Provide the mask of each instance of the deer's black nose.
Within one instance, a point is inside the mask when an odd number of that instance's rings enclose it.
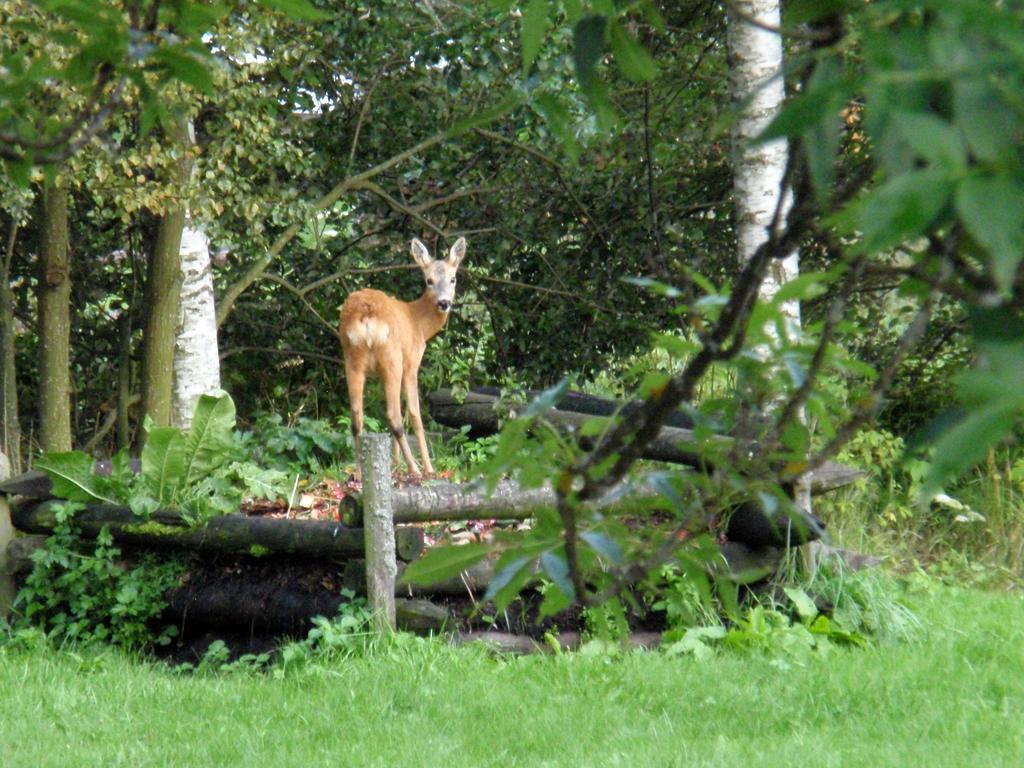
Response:
[[[448,312],[451,306],[451,301],[442,299],[438,301],[437,305],[439,309],[443,312]]]

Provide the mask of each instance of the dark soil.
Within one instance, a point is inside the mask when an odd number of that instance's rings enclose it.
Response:
[[[313,616],[334,616],[346,599],[341,590],[357,587],[354,576],[361,569],[335,563],[300,561],[284,558],[226,557],[194,563],[183,583],[168,595],[169,606],[163,618],[178,627],[179,635],[171,645],[156,652],[172,663],[197,663],[213,642],[220,640],[228,646],[232,660],[246,654],[273,653],[284,640],[303,639],[312,627]],[[470,596],[435,596],[431,601],[447,609],[452,619],[446,631],[470,632],[495,630],[540,639],[547,631],[578,632],[585,630],[582,610],[577,605],[553,617],[538,618],[542,595],[528,590],[505,610],[498,613],[492,603],[482,603]],[[662,614],[628,615],[632,631],[660,631],[664,626]]]

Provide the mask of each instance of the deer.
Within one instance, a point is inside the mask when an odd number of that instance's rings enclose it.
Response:
[[[355,479],[361,479],[359,460],[364,418],[364,386],[368,376],[378,376],[383,382],[388,426],[392,437],[396,461],[399,449],[411,473],[420,478],[421,473],[410,449],[404,430],[400,397],[404,391],[408,415],[414,429],[424,470],[428,475],[434,473],[423,428],[419,402],[418,373],[427,342],[445,326],[454,300],[457,270],[466,253],[466,240],[461,236],[451,248],[446,259],[432,259],[426,246],[416,237],[411,242],[411,255],[423,274],[426,289],[418,300],[407,302],[394,298],[379,290],[363,289],[350,294],[340,309],[339,337],[343,353],[346,380],[352,413],[351,426],[356,452]]]

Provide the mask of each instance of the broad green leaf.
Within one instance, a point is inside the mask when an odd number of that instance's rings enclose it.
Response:
[[[425,556],[411,563],[402,575],[401,583],[427,585],[456,577],[463,571],[484,559],[491,552],[491,546],[481,543],[470,543],[462,545],[434,547],[427,552]]]
[[[999,288],[1007,294],[1012,288],[1019,264],[1024,255],[1024,186],[1017,180],[1005,175],[994,176],[974,174],[961,180],[956,189],[956,204],[960,219],[970,233],[988,252],[991,258],[992,274]]]
[[[578,78],[585,91],[589,91],[596,79],[596,67],[604,51],[605,32],[607,20],[604,16],[589,15],[579,20],[574,27],[574,43],[573,54]]]
[[[592,531],[585,531],[580,533],[579,537],[598,553],[615,565],[621,565],[625,562],[623,552],[618,542],[603,533]]]
[[[957,123],[964,134],[973,154],[983,160],[997,162],[1011,159],[1017,147],[1019,120],[990,83],[985,78],[960,78],[954,81],[953,97]]]
[[[493,600],[501,611],[505,608],[533,576],[533,570],[534,556],[521,556],[512,560],[496,572],[485,593],[484,601]]]
[[[929,472],[924,485],[923,494],[928,498],[943,487],[946,482],[959,476],[964,471],[984,458],[989,448],[1008,434],[1014,424],[1018,409],[1002,403],[992,405],[971,411],[965,418],[943,434],[935,445]]]
[[[184,472],[184,482],[189,485],[199,481],[230,459],[230,448],[236,417],[235,405],[229,395],[224,394],[219,396],[203,395],[199,398],[194,413],[191,427],[185,437]]]
[[[81,502],[100,501],[116,504],[118,500],[107,494],[104,485],[104,478],[97,477],[93,471],[95,461],[90,455],[80,451],[48,453],[34,463],[36,467],[46,472],[52,482],[54,495],[68,500]]]
[[[521,22],[521,47],[524,75],[528,73],[542,45],[548,24],[549,0],[530,0],[523,11]]]
[[[784,137],[794,138],[802,136],[815,126],[827,120],[838,120],[838,110],[849,98],[859,85],[859,80],[845,77],[823,80],[813,88],[796,96],[787,103],[773,120],[757,138],[757,142],[765,142]]]
[[[642,82],[654,79],[658,74],[658,68],[656,63],[644,46],[630,34],[620,22],[612,20],[609,27],[609,42],[619,68],[626,77],[637,82]]]
[[[953,189],[952,185],[945,173],[931,169],[905,173],[893,179],[872,192],[857,207],[858,226],[863,235],[863,248],[871,253],[887,250],[926,233],[929,227],[949,200]]]
[[[813,621],[818,616],[818,610],[812,598],[800,587],[793,586],[784,588],[784,592],[792,603],[802,621],[807,622]]]
[[[918,156],[949,173],[957,173],[967,166],[967,148],[958,128],[933,114],[916,112],[896,112],[891,117],[894,128]]]
[[[176,492],[183,483],[186,476],[186,449],[185,438],[178,429],[167,427],[155,427],[149,433],[141,455],[143,481],[151,496],[163,505],[170,502]]]
[[[577,434],[581,437],[594,437],[605,432],[613,420],[608,417],[595,416],[585,421],[580,427]]]
[[[541,555],[540,564],[543,571],[559,590],[571,600],[575,597],[575,589],[570,579],[569,568],[564,556],[556,552],[549,551]]]
[[[544,596],[539,611],[540,617],[543,618],[555,615],[565,610],[571,606],[572,602],[572,598],[564,593],[561,589],[548,589],[544,592]]]

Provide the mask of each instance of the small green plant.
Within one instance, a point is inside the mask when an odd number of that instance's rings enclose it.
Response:
[[[56,507],[57,525],[42,548],[32,554],[33,568],[15,599],[16,628],[39,627],[52,640],[86,643],[101,642],[134,649],[168,643],[176,635],[177,627],[158,621],[166,606],[165,593],[179,582],[184,570],[183,562],[146,555],[131,563],[124,561],[109,532],[104,528],[93,542],[80,537],[74,523],[74,515],[82,506],[69,502]]]
[[[339,607],[337,615],[332,618],[320,616],[312,618],[313,627],[304,640],[288,643],[281,648],[280,664],[277,671],[280,675],[289,669],[302,667],[314,658],[322,657],[329,658],[346,657],[363,654],[375,643],[379,636],[370,626],[372,615],[365,598],[356,596],[352,590],[344,589],[340,592],[345,601]]]
[[[297,474],[306,477],[323,474],[326,469],[341,462],[354,460],[349,416],[340,417],[338,426],[334,427],[327,421],[300,417],[292,423],[285,424],[280,414],[269,414],[258,417],[252,434],[246,433],[247,444],[251,444],[251,453],[254,460],[262,465],[285,471],[293,477]],[[365,428],[370,431],[379,431],[380,426],[375,419],[367,418]]]

